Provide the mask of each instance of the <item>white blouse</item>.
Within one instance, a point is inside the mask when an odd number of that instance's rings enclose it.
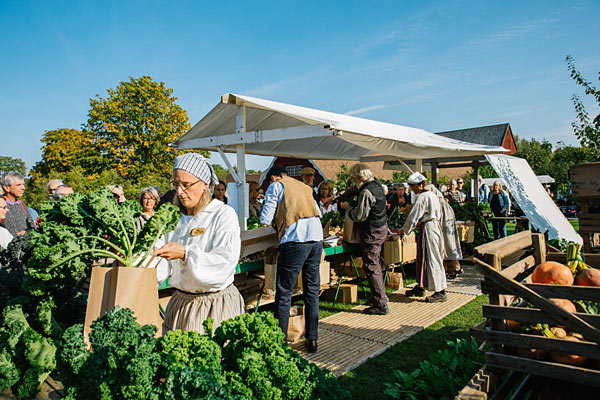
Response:
[[[5,228],[4,227],[0,227],[0,247],[4,249],[6,249],[9,243],[12,241],[13,237],[11,233]]]
[[[233,208],[214,198],[206,208],[196,216],[181,216],[176,229],[163,237],[155,246],[160,247],[166,243],[173,242],[184,245],[186,250],[185,260],[178,259],[169,261],[162,259],[157,268],[159,284],[170,276],[169,285],[187,292],[196,293],[220,291],[232,284],[234,279],[235,269],[239,259],[241,246],[240,231],[237,215]]]

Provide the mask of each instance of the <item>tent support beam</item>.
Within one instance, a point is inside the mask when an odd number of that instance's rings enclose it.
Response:
[[[246,132],[246,126],[244,121],[243,130],[236,128],[236,133],[207,138],[191,139],[186,141],[177,147],[181,150],[193,148],[212,148],[222,146],[233,146],[243,144],[260,143],[286,140],[308,139],[318,137],[337,136],[341,136],[341,132],[331,130],[328,125],[306,125],[284,128]],[[242,123],[236,119],[236,126],[238,122]]]
[[[219,146],[218,151],[221,157],[225,163],[229,171],[234,179],[236,183],[240,181],[240,179],[234,168],[229,161],[222,149]]]
[[[247,226],[246,213],[248,209],[247,205],[246,184],[245,152],[245,144],[236,144],[238,178],[237,182],[238,188],[238,219],[241,231],[246,230]],[[244,105],[239,107],[236,119],[236,135],[243,135],[246,131],[246,106]]]

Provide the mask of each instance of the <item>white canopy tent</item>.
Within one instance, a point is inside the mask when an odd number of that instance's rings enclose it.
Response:
[[[369,161],[382,156],[392,157],[398,160],[485,155],[507,152],[503,147],[479,145],[450,139],[419,129],[302,107],[261,99],[227,93],[216,106],[174,144],[180,149],[198,149],[219,151],[238,185],[238,204],[241,210],[247,208],[245,188],[245,154],[295,157],[300,158]],[[234,171],[224,154],[226,152],[236,152],[238,173]],[[240,225],[245,230],[244,213],[239,213]],[[421,169],[418,162],[416,168]]]

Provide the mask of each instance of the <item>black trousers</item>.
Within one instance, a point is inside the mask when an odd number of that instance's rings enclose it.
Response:
[[[306,338],[312,340],[318,340],[318,328],[320,277],[319,268],[323,246],[321,241],[313,242],[290,242],[279,245],[279,256],[277,262],[276,293],[275,300],[275,315],[283,332],[287,336],[290,309],[293,290],[300,272],[302,272],[302,277]]]

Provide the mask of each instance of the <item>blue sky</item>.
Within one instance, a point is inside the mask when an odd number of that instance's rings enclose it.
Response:
[[[509,122],[516,136],[577,144],[570,124],[576,118],[570,96],[584,93],[569,76],[564,57],[571,54],[582,73],[597,85],[600,68],[600,2],[588,0],[560,1],[249,1],[231,2],[169,1],[22,1],[4,0],[0,2],[0,77],[0,123],[1,155],[22,158],[30,168],[41,157],[40,138],[44,131],[60,128],[79,128],[87,119],[90,99],[132,76],[148,75],[174,89],[174,94],[194,125],[216,104],[223,93],[231,92],[415,127],[434,132]],[[271,158],[248,156],[247,168],[263,169]],[[586,98],[589,111],[595,115],[599,109]],[[218,154],[213,161],[223,164]]]

